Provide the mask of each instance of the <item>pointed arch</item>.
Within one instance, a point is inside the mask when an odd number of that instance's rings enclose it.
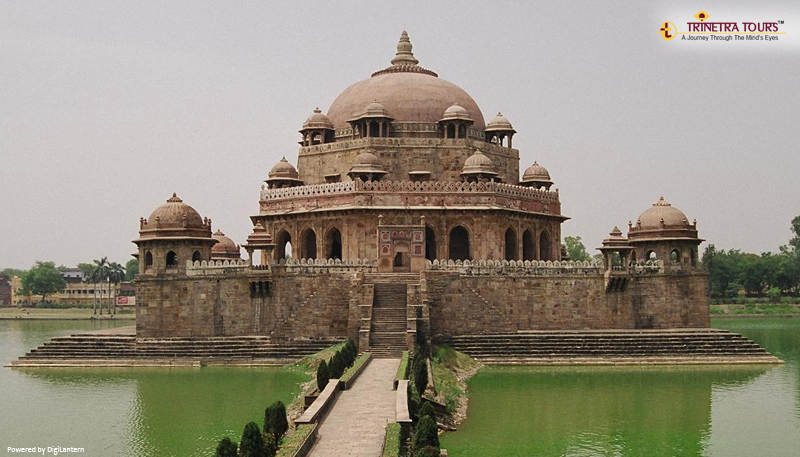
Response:
[[[274,250],[274,259],[278,261],[292,256],[293,252],[291,242],[291,236],[287,230],[283,229],[278,232],[275,239],[276,241],[276,246]]]
[[[535,245],[534,237],[530,229],[526,229],[523,234],[523,260],[528,261],[536,260]]]
[[[325,243],[326,259],[342,259],[342,236],[340,231],[336,227],[332,227],[327,232],[325,238]]]
[[[517,236],[516,232],[513,228],[509,227],[505,233],[505,237],[504,256],[505,260],[518,260],[517,249]]]
[[[425,249],[425,258],[430,261],[436,260],[437,256],[437,249],[436,236],[435,231],[431,227],[426,225],[425,230],[425,240],[426,244]]]
[[[466,260],[471,259],[470,252],[470,236],[468,230],[464,227],[460,225],[457,225],[452,228],[449,234],[448,247],[448,258],[454,260]]]
[[[301,233],[300,240],[300,259],[317,259],[317,254],[316,247],[317,239],[315,231],[311,228],[307,228]]]

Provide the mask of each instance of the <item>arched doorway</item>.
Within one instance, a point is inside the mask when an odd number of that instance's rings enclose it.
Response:
[[[680,263],[681,261],[681,254],[679,250],[677,249],[673,249],[670,254],[670,259],[672,263]]]
[[[153,256],[151,252],[147,251],[145,255],[145,264],[144,262],[145,271],[149,270],[153,265]]]
[[[291,235],[285,230],[281,230],[276,237],[276,246],[274,250],[274,259],[278,261],[292,257]]]
[[[300,259],[317,259],[316,246],[316,235],[313,229],[309,228],[302,232],[301,236],[300,255]]]
[[[410,254],[408,245],[404,243],[401,243],[394,246],[394,255],[392,265],[392,272],[407,272],[411,271]]]
[[[504,251],[505,255],[505,260],[517,260],[517,238],[516,231],[512,228],[508,228],[505,233],[505,247]]]
[[[193,255],[192,256],[192,261],[195,262],[201,261],[202,259],[201,255],[199,251],[194,251]]]
[[[455,227],[450,231],[448,247],[449,247],[449,259],[456,260],[466,260],[470,259],[470,243],[468,231],[460,225]]]
[[[425,232],[425,240],[426,244],[425,251],[425,258],[432,262],[436,259],[437,253],[436,237],[434,230],[430,227],[426,225]]]
[[[535,246],[533,234],[530,230],[525,230],[523,234],[523,260],[528,261],[535,260]]]
[[[336,228],[332,228],[327,231],[326,237],[326,259],[342,259],[342,237],[340,231]]]
[[[545,230],[540,233],[539,248],[539,260],[545,260],[543,261],[553,260],[552,245],[549,233]]]

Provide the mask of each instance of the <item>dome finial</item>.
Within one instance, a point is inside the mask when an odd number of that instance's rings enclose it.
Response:
[[[395,57],[391,61],[392,65],[397,66],[409,65],[410,66],[416,66],[419,62],[414,56],[412,52],[413,47],[408,36],[407,31],[403,30],[401,34],[400,39],[397,45],[397,52]]]

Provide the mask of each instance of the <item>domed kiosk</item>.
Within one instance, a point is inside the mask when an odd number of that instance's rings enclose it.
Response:
[[[211,235],[211,220],[203,217],[193,208],[173,193],[172,197],[153,211],[147,219],[141,217],[140,222],[139,238],[133,241],[138,245],[139,274],[163,274],[184,272],[186,261],[210,261],[212,247],[217,241]]]
[[[629,222],[628,241],[633,248],[632,261],[661,260],[675,264],[688,264],[696,267],[698,256],[698,246],[705,240],[698,238],[697,224],[694,220],[691,224],[686,215],[680,210],[670,204],[661,195],[660,199],[638,217],[635,224]]]

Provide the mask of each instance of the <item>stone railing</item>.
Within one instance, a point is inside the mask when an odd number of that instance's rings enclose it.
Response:
[[[188,260],[186,264],[186,272],[188,276],[209,275],[213,275],[227,273],[238,270],[242,271],[250,268],[250,264],[248,260],[229,260],[195,261]]]
[[[347,273],[363,272],[366,273],[374,273],[376,270],[377,261],[368,259],[353,259],[349,260],[331,259],[291,259],[281,259],[278,265],[272,266],[280,269],[284,269],[286,273],[299,274]]]
[[[516,274],[541,275],[574,275],[599,274],[604,271],[603,263],[597,262],[551,261],[537,261],[479,260],[475,261],[465,260],[436,260],[426,262],[426,269],[434,271],[454,271],[468,275],[493,275]]]
[[[629,274],[633,274],[638,275],[644,274],[663,273],[665,272],[664,264],[663,260],[649,260],[636,263],[632,263],[629,265],[627,270]]]
[[[526,199],[545,200],[555,202],[559,201],[559,192],[502,183],[492,182],[481,183],[454,181],[356,181],[312,185],[275,189],[263,188],[261,194],[261,200],[265,201],[281,199],[302,198],[347,194],[357,192],[411,193],[418,194],[430,193],[435,194],[452,193],[456,194],[473,193],[491,193]]]

